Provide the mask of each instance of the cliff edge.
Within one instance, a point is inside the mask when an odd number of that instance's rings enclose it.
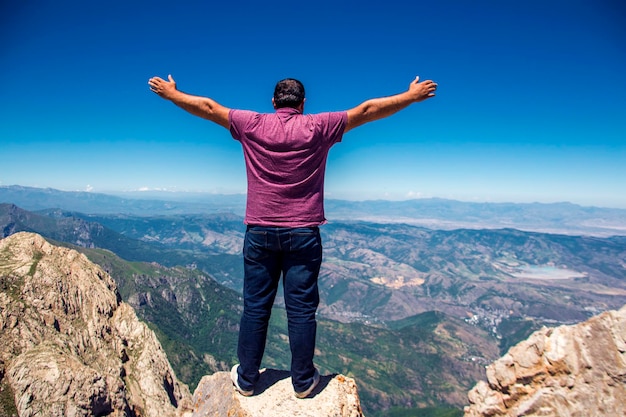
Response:
[[[29,233],[18,233],[0,241],[0,387],[1,395],[0,411],[7,415],[62,417],[103,415],[138,417],[177,417],[190,410],[191,396],[186,385],[178,381],[155,334],[138,319],[131,307],[120,301],[115,284],[109,275],[76,251],[51,245],[38,235]]]
[[[534,333],[526,340],[511,348],[507,354],[486,368],[488,382],[480,381],[469,393],[470,406],[465,408],[465,417],[498,416],[626,416],[626,306],[617,311],[606,312],[576,325],[542,329]]]

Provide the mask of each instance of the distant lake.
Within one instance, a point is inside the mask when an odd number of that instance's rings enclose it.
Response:
[[[584,273],[564,268],[559,268],[551,266],[526,266],[511,274],[517,278],[530,279],[538,279],[561,280],[586,277],[587,275]]]

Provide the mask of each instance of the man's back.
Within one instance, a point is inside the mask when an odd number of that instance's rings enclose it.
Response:
[[[325,223],[323,204],[323,192],[325,168],[328,151],[333,144],[341,140],[347,121],[347,116],[345,112],[304,115],[297,109],[287,107],[278,109],[272,114],[264,114],[241,110],[231,110],[229,114],[230,129],[232,136],[242,144],[246,163],[248,182],[248,196],[245,223],[253,225],[291,227],[316,226]]]

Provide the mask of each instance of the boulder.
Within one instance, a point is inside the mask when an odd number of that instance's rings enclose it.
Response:
[[[355,381],[342,375],[334,375],[322,376],[319,384],[308,398],[301,399],[295,398],[289,372],[270,369],[262,371],[254,396],[244,397],[235,391],[228,372],[221,372],[205,377],[201,380],[193,396],[193,417],[263,417],[267,416],[276,417],[363,417]]]
[[[486,368],[487,381],[480,381],[468,394],[470,405],[465,408],[465,417],[494,416],[626,416],[626,305],[618,311],[606,312],[576,325],[544,328],[534,333],[526,340],[511,348],[507,354]]]

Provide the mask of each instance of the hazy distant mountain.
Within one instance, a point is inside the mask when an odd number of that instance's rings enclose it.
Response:
[[[577,234],[601,236],[626,235],[626,210],[594,207],[585,207],[565,202],[548,204],[538,203],[473,203],[433,198],[401,201],[370,201],[358,202],[334,200],[327,200],[326,209],[331,219],[350,220],[362,220],[380,223],[403,223],[422,226],[427,228],[449,230],[464,228],[480,229],[487,228],[513,228],[522,230],[564,234]]]
[[[423,226],[428,228],[449,230],[461,228],[514,228],[523,230],[565,234],[579,234],[601,236],[626,235],[626,210],[594,207],[585,207],[569,203],[540,204],[490,203],[472,203],[441,199],[422,199],[402,201],[349,201],[328,199],[326,203],[326,214],[330,221],[360,220],[381,223],[403,223]],[[149,216],[173,214],[207,214],[228,212],[242,217],[245,209],[245,195],[220,195],[196,193],[175,193],[171,192],[129,193],[119,196],[86,192],[73,192],[18,186],[0,186],[0,203],[10,203],[32,211],[58,208],[68,211],[76,211],[88,214],[123,214],[139,216]]]
[[[14,185],[15,186],[0,186],[0,203],[14,204],[22,208],[33,211],[48,209],[62,209],[68,211],[76,211],[84,213],[109,214],[113,213],[141,215],[153,215],[177,213],[206,213],[222,211],[231,211],[235,213],[243,213],[245,202],[245,195],[223,195],[180,193],[128,193],[128,197],[106,194],[76,191],[74,192],[62,191],[49,188],[37,188]]]

